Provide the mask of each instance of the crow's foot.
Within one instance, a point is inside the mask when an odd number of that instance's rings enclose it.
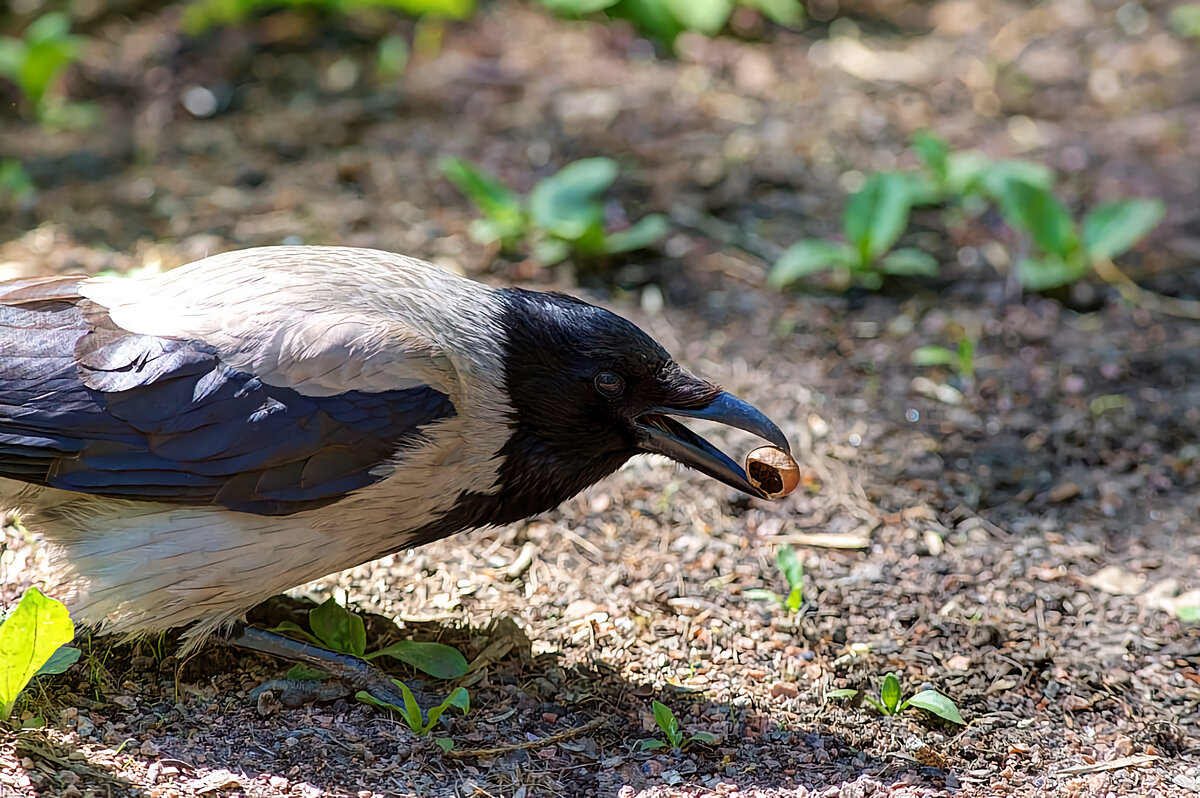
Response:
[[[377,701],[403,707],[404,699],[394,680],[364,660],[352,655],[332,651],[253,626],[239,626],[226,642],[231,645],[286,659],[330,675],[335,682],[294,680],[272,680],[258,687],[250,695],[256,699],[266,691],[281,692],[280,702],[285,706],[292,707],[316,701],[332,700],[362,690]],[[426,697],[415,688],[413,692],[419,704],[428,705]]]

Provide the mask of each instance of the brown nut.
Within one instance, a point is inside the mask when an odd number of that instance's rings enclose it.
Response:
[[[763,491],[769,498],[781,498],[792,492],[800,482],[800,473],[798,465],[789,454],[775,447],[767,446],[756,449],[749,453],[746,460],[746,470],[751,484]]]

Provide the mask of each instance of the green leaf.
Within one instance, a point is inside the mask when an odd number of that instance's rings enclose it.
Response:
[[[522,236],[524,229],[523,221],[508,222],[486,217],[472,220],[468,229],[469,237],[475,242],[486,245],[499,241],[504,249],[510,249],[514,241]]]
[[[943,366],[953,366],[957,364],[958,354],[946,347],[932,345],[919,347],[912,352],[910,359],[913,364],[920,367]]]
[[[445,753],[448,753],[454,746],[454,741],[449,738],[436,738],[432,741]]]
[[[863,187],[850,198],[843,217],[843,225],[846,237],[855,246],[863,265],[872,261],[892,246],[907,227],[911,207],[912,187],[907,177],[893,173],[877,173],[868,177]]]
[[[948,175],[948,160],[950,153],[950,148],[947,142],[926,130],[919,130],[913,135],[912,145],[926,166],[934,175],[941,184],[945,185]]]
[[[912,248],[901,248],[888,253],[880,260],[880,267],[885,273],[893,275],[909,275],[936,276],[939,271],[939,265],[936,259],[923,251]]]
[[[534,259],[543,265],[552,266],[565,260],[570,255],[570,245],[565,241],[555,238],[543,237],[534,242],[531,253]]]
[[[741,0],[741,5],[756,9],[769,19],[777,24],[790,27],[799,25],[804,19],[804,6],[797,0]]]
[[[672,740],[679,735],[679,729],[678,722],[673,712],[670,708],[655,699],[652,703],[653,712],[656,723],[660,729],[669,740]]]
[[[1087,264],[1076,259],[1072,262],[1054,255],[1048,255],[1041,258],[1024,258],[1017,262],[1017,276],[1023,287],[1032,291],[1043,291],[1074,283],[1087,273]]]
[[[869,704],[882,714],[887,715],[893,714],[879,701],[870,695],[864,695],[863,700]]]
[[[899,710],[901,699],[901,688],[899,680],[895,673],[888,673],[883,679],[880,691],[880,696],[882,704],[887,708],[887,714],[891,715],[895,714]]]
[[[806,239],[790,246],[773,265],[767,279],[768,285],[778,290],[798,280],[835,267],[847,267],[856,260],[854,249],[845,243],[818,239]]]
[[[468,664],[463,654],[454,648],[440,643],[402,640],[366,655],[365,659],[370,660],[384,655],[398,659],[423,672],[439,679],[452,679],[461,677],[468,672]]]
[[[783,604],[783,597],[779,594],[773,591],[759,588],[751,588],[742,591],[742,596],[748,599],[756,601],[770,601]]]
[[[975,341],[965,336],[959,338],[957,346],[958,364],[959,375],[968,380],[973,380],[975,375],[974,368]]]
[[[640,741],[640,750],[644,751],[661,749],[667,747],[667,743],[658,739],[644,739]]]
[[[73,40],[59,40],[35,43],[29,47],[17,78],[23,92],[36,104],[40,102],[63,69],[76,59],[78,49]]]
[[[1118,256],[1129,250],[1160,223],[1166,212],[1166,205],[1161,200],[1136,198],[1115,201],[1098,206],[1085,216],[1083,223],[1083,241],[1090,257],[1096,259],[1110,259]]]
[[[32,586],[26,592],[16,607],[0,626],[0,720],[8,719],[17,697],[31,679],[51,658],[59,647],[73,639],[74,627],[67,610],[61,602],[46,596]]]
[[[938,205],[946,201],[948,192],[944,189],[944,184],[938,182],[933,178],[919,173],[915,173],[908,176],[910,186],[911,206],[918,207]]]
[[[1196,38],[1200,38],[1200,4],[1193,3],[1178,6],[1171,11],[1168,16],[1168,21],[1174,31],[1181,36]]]
[[[332,596],[320,605],[309,612],[309,621],[311,629],[324,645],[334,651],[360,657],[365,653],[366,642],[365,627],[363,619],[340,605]]]
[[[792,547],[785,544],[777,551],[776,562],[777,566],[784,576],[790,588],[794,589],[803,586],[803,564]]]
[[[318,646],[325,646],[323,641],[308,631],[303,629],[297,624],[291,621],[284,621],[269,630],[272,632],[291,635]]]
[[[1186,605],[1177,607],[1175,612],[1177,619],[1185,623],[1195,623],[1200,622],[1200,605]]]
[[[643,35],[657,39],[669,47],[673,47],[674,41],[683,28],[681,24],[660,0],[620,0],[605,11],[610,17],[628,19]]]
[[[978,151],[951,152],[947,157],[946,166],[946,176],[944,188],[947,193],[954,196],[962,196],[982,191],[984,178],[989,168],[995,163]]]
[[[1044,165],[1024,160],[1014,159],[991,161],[978,153],[963,153],[970,156],[980,170],[977,178],[980,188],[998,202],[1005,189],[1006,184],[1014,181],[1052,192],[1055,180],[1054,172]],[[952,163],[955,156],[951,156]],[[960,168],[968,165],[964,163]]]
[[[1080,247],[1074,221],[1065,205],[1047,187],[1015,178],[1003,180],[994,196],[1002,215],[1010,226],[1029,233],[1037,246],[1046,253],[1067,259]]]
[[[944,719],[960,725],[965,725],[957,707],[949,698],[933,690],[925,690],[909,698],[900,709],[912,706],[932,713]]]
[[[615,4],[619,0],[537,0],[539,4],[561,16],[581,16],[603,10]]]
[[[643,218],[627,229],[609,234],[604,238],[604,250],[610,254],[616,254],[644,249],[667,234],[669,224],[666,217],[658,214],[653,214]]]
[[[661,4],[688,30],[700,32],[707,36],[714,36],[723,29],[733,9],[733,0],[660,0]]]
[[[0,160],[0,194],[8,193],[19,199],[35,192],[35,187],[21,163],[13,159]]]
[[[412,691],[406,684],[399,680],[393,679],[394,684],[400,689],[404,703],[402,715],[411,729],[420,736],[425,737],[433,723],[426,725],[423,721],[421,709]]]
[[[394,34],[389,34],[380,39],[377,49],[376,58],[376,69],[378,76],[384,79],[393,79],[398,77],[403,73],[409,58],[409,46],[406,37]]]
[[[40,16],[29,25],[25,32],[23,37],[25,41],[31,44],[36,44],[63,38],[68,35],[70,28],[70,20],[66,14],[59,12],[51,12]]]
[[[505,240],[522,234],[525,226],[521,203],[516,194],[503,183],[465,159],[459,158],[446,158],[439,164],[442,173],[487,216],[490,223],[485,236],[483,227],[472,226],[472,237],[484,244],[494,240]]]
[[[852,698],[858,694],[859,690],[848,688],[839,688],[827,692],[824,697],[826,701],[846,699]]]
[[[706,732],[696,732],[687,739],[686,743],[698,742],[711,745],[718,742],[718,738],[713,734]]]
[[[464,716],[469,713],[469,692],[464,687],[456,687],[445,700],[429,711],[426,729],[432,729],[436,723],[447,710],[453,707],[460,709]]]
[[[26,57],[26,45],[21,40],[9,37],[2,37],[0,41],[0,75],[10,80],[16,81]]]
[[[374,0],[378,5],[416,17],[428,16],[455,19],[466,19],[474,15],[475,5],[475,0]],[[347,2],[345,5],[347,12],[353,8],[353,4]],[[363,6],[370,5],[369,0],[358,0]],[[336,4],[339,0],[326,0]]]
[[[801,608],[803,604],[803,591],[802,586],[798,585],[790,590],[786,598],[782,603],[785,608],[791,612],[798,612]]]
[[[55,675],[63,673],[72,665],[79,660],[82,652],[78,649],[64,644],[58,648],[45,663],[36,672],[35,676]]]
[[[609,158],[590,158],[573,162],[565,166],[554,175],[541,180],[534,186],[529,199],[530,213],[535,224],[550,235],[569,241],[576,241],[597,230],[603,235],[603,205],[600,196],[612,185],[618,174],[617,162]]]

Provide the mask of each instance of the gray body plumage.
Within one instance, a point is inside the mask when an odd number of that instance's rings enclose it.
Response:
[[[409,545],[408,536],[450,509],[460,493],[496,491],[500,449],[507,439],[509,408],[503,386],[499,300],[491,289],[414,260],[382,252],[342,248],[284,247],[226,253],[148,279],[51,279],[24,288],[25,307],[38,303],[85,304],[84,312],[146,339],[201,342],[230,370],[253,375],[263,383],[319,398],[357,391],[374,393],[428,387],[447,397],[454,411],[418,421],[393,455],[372,467],[372,483],[340,499],[333,513],[320,506],[280,516],[240,512],[218,504],[185,505],[99,496],[6,480],[0,481],[0,503],[15,505],[58,549],[75,619],[121,633],[136,633],[201,621],[192,634],[201,637],[233,619],[254,603],[305,581],[365,562]],[[117,362],[112,393],[138,390],[151,368]],[[174,480],[141,471],[142,482]],[[0,433],[10,431],[19,419],[0,420]],[[218,431],[201,428],[195,436],[210,440]],[[250,440],[251,445],[269,447],[282,441]],[[252,424],[232,434],[254,435]],[[244,423],[249,412],[226,420]],[[273,434],[289,435],[286,425]]]

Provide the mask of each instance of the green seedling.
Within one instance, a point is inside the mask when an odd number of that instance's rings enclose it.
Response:
[[[863,186],[851,196],[843,216],[842,229],[845,241],[818,239],[803,240],[789,247],[771,269],[767,282],[774,287],[782,288],[802,279],[827,271],[833,271],[841,288],[856,284],[873,289],[879,288],[887,275],[917,275],[932,276],[938,274],[938,263],[931,255],[913,248],[891,249],[907,227],[915,193],[915,185],[908,176],[897,173],[878,173],[869,176]]]
[[[54,97],[52,91],[64,71],[77,60],[82,50],[83,38],[70,34],[70,20],[64,13],[52,12],[39,17],[29,25],[21,38],[0,37],[0,76],[12,81],[20,90],[40,119],[44,120],[57,109],[66,108],[61,99]]]
[[[65,646],[74,638],[74,627],[66,607],[60,602],[46,596],[32,586],[23,596],[13,611],[0,625],[0,720],[5,720],[10,716],[18,696],[35,676],[62,673],[80,657],[80,650]]]
[[[1184,605],[1176,608],[1176,617],[1181,621],[1185,623],[1200,623],[1200,605]]]
[[[804,9],[799,0],[691,0],[537,0],[540,4],[560,16],[577,18],[603,11],[608,17],[628,20],[642,33],[672,48],[678,35],[685,32],[697,32],[707,36],[715,36],[725,28],[734,10],[739,6],[756,10],[769,20],[784,26],[796,26],[804,19]]]
[[[1024,288],[1037,291],[1050,289],[1076,282],[1091,271],[1097,262],[1108,261],[1130,250],[1160,223],[1166,211],[1165,203],[1156,199],[1130,198],[1102,204],[1084,215],[1081,225],[1077,225],[1066,207],[1048,187],[1017,177],[1007,177],[990,188],[1003,217],[1011,227],[1029,236],[1035,250],[1034,254],[1018,259],[1017,275]]]
[[[685,738],[679,726],[676,716],[670,708],[655,699],[652,706],[655,721],[663,735],[664,739],[645,739],[640,742],[640,749],[644,751],[670,748],[671,752],[678,753],[692,743],[713,744],[717,742],[716,736],[706,732],[698,732]]]
[[[863,699],[885,716],[893,716],[910,707],[924,710],[953,723],[965,725],[957,707],[951,699],[934,690],[924,690],[903,701],[899,679],[894,673],[889,673],[882,680],[878,699],[869,695],[863,695]],[[831,691],[826,694],[826,700],[850,699],[858,695],[859,690],[845,688]]]
[[[974,363],[975,355],[975,341],[963,335],[959,340],[956,349],[935,345],[919,347],[912,352],[911,361],[914,365],[922,367],[943,366],[952,369],[964,380],[973,380],[975,375]]]
[[[421,709],[410,688],[401,681],[392,679],[402,694],[404,705],[399,706],[386,702],[379,701],[364,691],[357,692],[356,696],[360,701],[381,708],[397,712],[416,736],[423,738],[429,735],[445,712],[452,707],[460,709],[464,716],[468,715],[470,703],[468,691],[462,687],[457,687],[439,704],[428,711],[427,716],[423,716]],[[446,738],[436,738],[432,741],[447,753],[453,746],[453,740]]]
[[[473,221],[469,232],[474,241],[486,244],[498,242],[503,250],[513,253],[522,243],[529,242],[533,256],[544,265],[555,265],[573,254],[584,259],[593,259],[643,249],[664,236],[668,227],[665,216],[648,215],[626,229],[613,232],[606,231],[604,195],[618,176],[618,164],[610,158],[588,158],[570,163],[555,174],[539,180],[525,201],[500,181],[464,159],[451,157],[440,164],[443,174],[484,213],[484,218]]]
[[[289,634],[330,650],[370,660],[383,656],[388,656],[402,661],[418,670],[439,679],[455,679],[468,673],[468,664],[462,654],[452,647],[439,643],[402,640],[372,652],[366,652],[366,633],[363,619],[340,605],[335,599],[331,598],[308,612],[311,632],[288,620],[280,624],[271,631]],[[296,665],[288,672],[288,679],[319,679],[328,678],[322,672]]]
[[[973,216],[983,211],[995,189],[1009,179],[1018,179],[1050,189],[1054,186],[1054,172],[1043,165],[1019,159],[994,160],[977,151],[953,151],[946,141],[923,129],[913,135],[912,146],[922,163],[922,169],[904,175],[912,182],[913,206],[921,206],[950,204],[961,205]]]
[[[777,567],[784,576],[789,587],[789,592],[785,597],[771,590],[754,588],[744,591],[743,595],[753,600],[763,600],[775,602],[781,607],[789,612],[795,613],[801,609],[803,602],[803,564],[793,548],[788,545],[784,545],[777,552],[776,561]]]
[[[188,35],[198,35],[213,27],[239,24],[258,14],[288,7],[311,8],[328,15],[350,15],[380,9],[422,18],[467,19],[475,13],[475,0],[192,0],[183,9],[182,28]]]

